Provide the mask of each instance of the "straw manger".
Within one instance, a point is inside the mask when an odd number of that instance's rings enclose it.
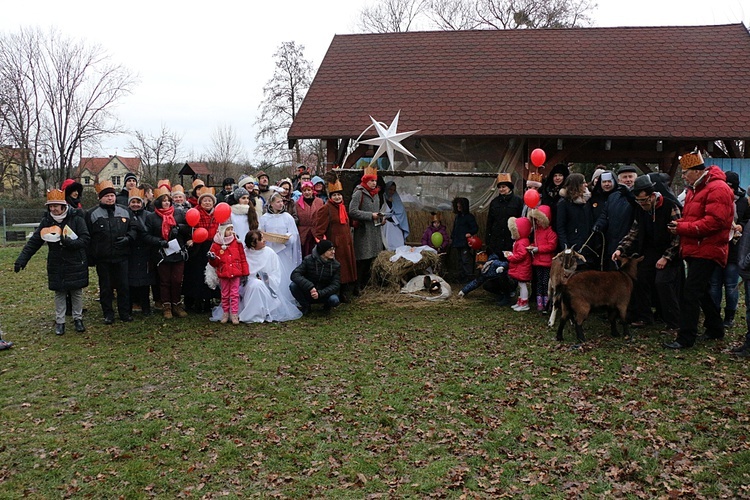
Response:
[[[407,283],[414,276],[427,273],[428,268],[433,268],[438,264],[439,260],[438,253],[427,251],[420,252],[422,259],[415,264],[405,259],[399,259],[395,262],[390,262],[390,258],[396,253],[394,251],[381,251],[374,261],[372,267],[372,277],[378,285],[392,289],[395,292],[400,291],[401,287]]]

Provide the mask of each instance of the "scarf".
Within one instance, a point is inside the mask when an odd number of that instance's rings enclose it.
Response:
[[[231,213],[237,215],[247,215],[249,211],[250,207],[250,205],[246,205],[234,204],[236,205],[231,205]]]
[[[344,203],[336,203],[329,199],[328,203],[335,207],[338,207],[339,217],[339,223],[343,225],[349,225],[349,219],[346,207],[345,208]]]
[[[207,229],[208,233],[208,238],[212,239],[216,233],[219,224],[212,215],[213,209],[212,212],[207,212],[204,208],[199,206],[197,209],[200,214],[200,218],[195,228],[201,227]]]
[[[169,240],[169,235],[171,228],[177,226],[174,216],[174,207],[173,205],[166,209],[156,208],[155,211],[162,219],[161,235],[164,240]]]
[[[361,186],[374,198],[379,192],[381,188],[377,187],[372,190],[367,186],[367,182],[371,180],[376,180],[378,176],[370,175],[364,175],[361,182],[360,186]]]
[[[50,213],[50,215],[55,222],[60,223],[64,221],[67,216],[69,207],[66,204],[62,214],[60,215],[54,215]]]
[[[222,235],[217,231],[213,239],[214,243],[219,244],[223,250],[226,250],[229,245],[235,240],[234,234],[228,236]]]
[[[300,208],[300,209],[305,210],[305,204],[307,204],[307,206],[311,206],[315,199],[314,195],[309,199],[307,199],[302,196],[297,200],[297,203]]]

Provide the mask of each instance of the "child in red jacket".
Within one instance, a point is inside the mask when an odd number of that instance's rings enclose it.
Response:
[[[556,234],[550,225],[551,213],[551,208],[546,205],[541,205],[536,208],[529,210],[528,217],[534,222],[534,243],[528,248],[532,255],[532,266],[534,274],[536,277],[537,294],[536,298],[538,311],[546,311],[549,299],[547,295],[551,265],[557,246],[558,239]]]
[[[240,281],[249,275],[249,268],[243,246],[235,237],[232,223],[226,223],[219,226],[208,255],[210,265],[214,267],[220,283],[223,314],[220,323],[226,323],[230,320],[234,325],[239,324]]]
[[[530,253],[527,249],[530,245],[529,237],[531,232],[531,223],[529,219],[525,217],[511,217],[508,221],[508,226],[514,241],[513,250],[503,252],[509,263],[508,275],[519,282],[520,293],[516,305],[511,307],[517,312],[530,310],[528,303],[529,294],[528,285],[532,278],[532,258]]]

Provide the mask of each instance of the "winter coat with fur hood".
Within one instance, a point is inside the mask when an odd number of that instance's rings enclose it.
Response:
[[[512,252],[506,256],[509,263],[508,275],[512,278],[522,282],[527,282],[532,280],[532,258],[530,253],[527,249],[530,245],[529,237],[531,232],[531,224],[530,219],[523,217],[511,218],[508,221],[508,228],[514,240]]]
[[[532,265],[540,267],[551,267],[552,260],[557,249],[558,241],[557,235],[550,225],[551,207],[544,205],[539,205],[537,208],[529,210],[528,217],[535,220],[535,224],[534,233],[532,246],[537,249],[532,256]]]

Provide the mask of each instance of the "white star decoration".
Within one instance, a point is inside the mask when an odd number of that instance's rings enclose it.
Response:
[[[418,130],[399,133],[397,131],[398,122],[400,114],[400,109],[387,130],[384,124],[375,120],[371,115],[370,118],[378,134],[377,138],[361,141],[360,144],[377,145],[378,148],[370,163],[370,166],[386,151],[392,170],[394,167],[394,151],[398,151],[409,157],[416,158],[399,142],[420,131]]]

